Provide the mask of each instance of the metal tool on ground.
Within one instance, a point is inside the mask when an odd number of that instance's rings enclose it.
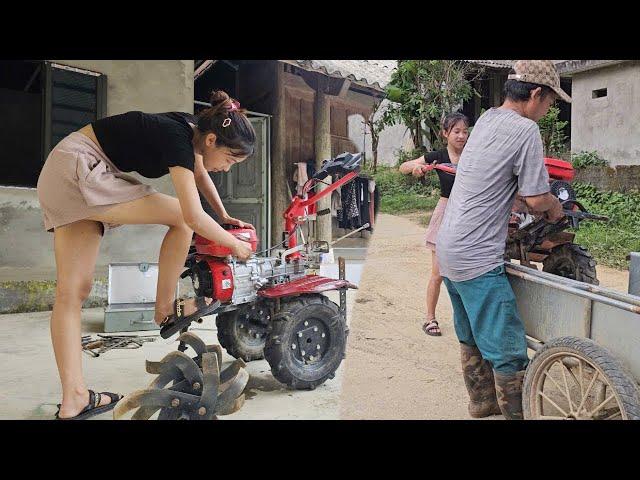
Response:
[[[127,335],[119,336],[102,335],[98,334],[99,338],[95,339],[90,336],[82,336],[82,345],[83,351],[94,357],[97,357],[109,350],[114,349],[136,349],[142,347],[144,343],[155,341],[158,335],[150,336]]]

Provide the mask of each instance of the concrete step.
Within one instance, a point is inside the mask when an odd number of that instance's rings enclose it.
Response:
[[[52,309],[55,300],[56,284],[56,280],[24,280],[0,281],[0,314],[45,311]],[[98,307],[106,305],[107,301],[107,277],[95,278],[95,280],[89,297],[83,305],[84,308]]]
[[[54,306],[56,287],[56,274],[54,269],[42,268],[22,268],[0,267],[0,314],[46,311],[51,310]],[[93,286],[88,299],[83,303],[83,308],[103,307],[107,305],[108,266],[96,268]],[[181,279],[179,292],[189,294],[193,292],[190,279]]]

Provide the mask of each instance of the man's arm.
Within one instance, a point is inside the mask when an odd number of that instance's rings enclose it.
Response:
[[[555,223],[560,220],[564,216],[561,205],[557,197],[550,193],[544,193],[546,194],[524,197],[522,197],[530,211],[535,214],[543,214],[546,220],[552,223]]]
[[[553,223],[557,222],[563,217],[562,208],[558,199],[549,192],[549,178],[544,161],[544,154],[542,141],[538,127],[535,123],[532,128],[527,132],[521,149],[516,157],[513,173],[518,177],[518,184],[519,194],[533,213],[543,214],[546,220]]]

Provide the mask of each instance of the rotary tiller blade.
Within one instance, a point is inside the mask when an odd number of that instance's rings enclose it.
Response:
[[[180,335],[178,341],[182,342],[187,345],[193,348],[196,354],[196,358],[193,359],[200,365],[200,359],[203,353],[212,352],[216,353],[218,360],[218,365],[222,365],[222,350],[220,345],[205,345],[204,341],[192,332],[188,331]]]
[[[130,410],[140,407],[156,410],[160,408],[174,409],[177,411],[192,410],[200,403],[200,397],[195,395],[191,395],[181,392],[162,389],[145,389],[131,394],[120,400],[114,409],[114,419],[118,419]]]
[[[131,418],[135,420],[148,419],[159,410],[158,420],[206,420],[217,419],[216,415],[228,415],[240,409],[245,399],[243,391],[250,377],[244,368],[246,364],[241,360],[236,360],[221,372],[219,347],[209,351],[211,346],[206,346],[206,351],[202,351],[202,345],[197,340],[187,337],[191,346],[195,345],[196,353],[201,352],[199,358],[193,359],[179,351],[170,352],[159,362],[147,362],[147,372],[159,374],[151,383],[147,389],[132,393],[119,402],[114,411],[114,419],[120,418],[130,410],[137,409]],[[202,368],[197,367],[196,360],[200,360]]]

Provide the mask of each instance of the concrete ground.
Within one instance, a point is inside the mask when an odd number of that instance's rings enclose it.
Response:
[[[3,373],[0,377],[0,419],[52,419],[61,399],[61,389],[50,337],[49,324],[50,312],[29,313],[0,315],[0,363],[3,367]],[[250,377],[245,393],[246,399],[244,406],[237,413],[220,418],[229,419],[339,419],[339,402],[344,362],[338,370],[335,377],[313,391],[301,391],[289,390],[272,377],[268,363],[263,360],[249,363],[247,367]],[[157,361],[178,347],[175,339],[165,340],[158,336],[155,341],[146,343],[139,349],[113,349],[96,358],[83,354],[83,367],[88,387],[98,391],[105,390],[126,394],[146,387],[156,376],[145,372],[145,359]],[[103,308],[84,309],[82,319],[83,335],[103,333]],[[218,343],[214,317],[210,316],[192,330],[208,344]],[[358,285],[362,269],[362,260],[347,260],[347,278]],[[337,277],[337,264],[322,265],[321,274]],[[349,318],[357,291],[351,289],[346,297]],[[127,332],[123,334],[157,335],[157,331]],[[93,418],[107,420],[112,418],[112,411]],[[330,292],[329,299],[339,303],[338,292]],[[223,367],[234,359],[224,352]]]

